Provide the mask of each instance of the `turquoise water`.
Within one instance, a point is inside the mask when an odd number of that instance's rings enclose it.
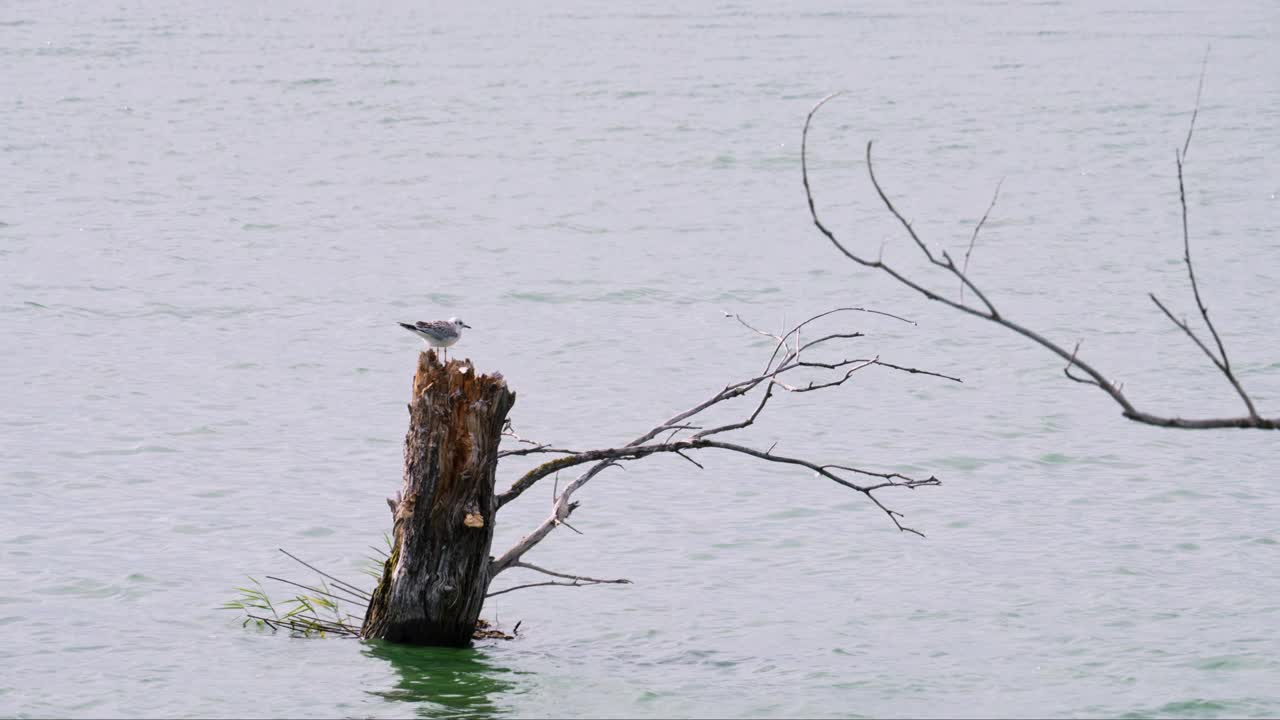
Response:
[[[1127,423],[1103,394],[1064,380],[1058,359],[999,329],[951,313],[839,258],[809,224],[797,155],[803,115],[828,91],[845,91],[818,116],[810,142],[815,194],[827,223],[849,242],[923,274],[917,255],[873,195],[861,157],[866,140],[876,139],[877,173],[928,242],[961,254],[998,181],[1004,184],[970,266],[1006,314],[1084,351],[1143,407],[1175,414],[1240,414],[1239,401],[1194,347],[1149,304],[1148,291],[1194,316],[1181,259],[1174,150],[1183,140],[1206,45],[1213,46],[1186,175],[1199,282],[1245,384],[1268,415],[1280,414],[1280,364],[1273,296],[1279,262],[1280,14],[1270,3],[981,3],[534,5],[78,4],[57,1],[0,7],[0,71],[5,128],[0,151],[0,629],[0,716],[121,716],[1273,716],[1280,713],[1280,489],[1275,434],[1171,432]],[[460,314],[473,328],[456,351],[504,375],[520,397],[511,415],[522,435],[587,448],[619,443],[763,364],[770,348],[722,315],[731,310],[770,328],[848,303],[909,315],[918,327],[865,316],[839,327],[868,333],[849,350],[964,377],[964,384],[873,371],[828,397],[786,396],[743,440],[800,455],[941,477],[943,486],[883,496],[928,538],[902,535],[867,501],[802,472],[709,455],[704,472],[678,458],[657,458],[599,477],[582,491],[573,534],[558,530],[528,559],[569,572],[633,579],[632,586],[527,590],[494,598],[484,614],[521,637],[464,651],[421,650],[248,631],[219,606],[248,575],[298,575],[277,546],[353,580],[389,525],[384,498],[397,490],[415,340],[394,323]],[[547,515],[552,489],[540,487],[503,512],[496,545],[506,547]]]

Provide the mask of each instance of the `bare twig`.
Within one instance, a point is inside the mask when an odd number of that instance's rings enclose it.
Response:
[[[585,582],[605,584],[631,584],[630,580],[624,578],[614,579],[602,579],[564,573],[553,571],[531,563],[520,561],[512,566],[527,569],[547,575],[564,579],[576,580]]]
[[[496,591],[487,593],[485,597],[488,598],[497,596],[518,590],[536,587],[555,586],[578,587],[601,584],[626,583],[631,583],[627,580],[615,581],[590,581],[588,582],[575,580],[570,582],[547,581],[535,583],[522,584]]]
[[[1207,64],[1211,46],[1206,46],[1205,54],[1203,60],[1197,88],[1196,98],[1187,133],[1181,153],[1181,157],[1184,161],[1189,148],[1196,121],[1201,104],[1201,100],[1205,77],[1207,72]]]
[[[526,448],[512,449],[499,451],[497,455],[498,458],[536,454],[573,454],[573,450],[553,447],[548,443],[542,443],[524,438],[515,433],[511,419],[506,419],[501,435],[505,438],[510,438],[516,442],[531,446]]]
[[[695,460],[689,456],[682,450],[675,451],[678,456],[686,460],[700,469],[705,469],[705,466]]]
[[[572,454],[577,451],[571,449],[550,447],[550,445],[538,445],[533,447],[505,450],[499,451],[496,457],[500,459],[505,457],[522,456],[537,454]]]
[[[1260,419],[1252,401],[1241,385],[1233,372],[1224,345],[1218,332],[1209,316],[1208,310],[1201,298],[1190,252],[1188,215],[1184,179],[1184,159],[1186,150],[1189,146],[1196,116],[1199,108],[1199,91],[1197,92],[1197,108],[1193,113],[1183,152],[1175,155],[1181,213],[1181,221],[1184,244],[1184,260],[1196,305],[1214,341],[1218,352],[1216,356],[1192,331],[1186,323],[1179,323],[1158,299],[1152,293],[1150,296],[1154,303],[1200,347],[1233,387],[1244,403],[1250,417],[1256,420]],[[1200,83],[1203,85],[1203,68]]]
[[[997,184],[989,205],[987,209],[975,227],[968,247],[965,253],[961,274],[967,274],[970,257],[981,229],[985,224],[998,199],[1001,186],[1003,182],[1003,177]],[[960,301],[963,305],[965,284],[962,282],[960,286]]]
[[[692,436],[693,441],[716,434],[744,428],[753,424],[773,395],[773,387],[778,383],[771,379],[768,384],[760,402],[748,418],[741,422],[724,425],[699,432]]]
[[[878,357],[855,364],[834,380],[819,383],[811,380],[805,387],[793,386],[780,381],[774,381],[779,386],[790,392],[799,393],[814,391],[839,386],[848,380],[855,372],[878,362]],[[817,366],[813,363],[806,363],[805,366]],[[848,361],[837,364],[846,365]]]
[[[932,371],[889,363],[881,360],[877,357],[871,360],[870,364],[909,374],[922,374],[948,380],[959,383],[964,383],[961,378]],[[806,361],[797,364],[804,367],[821,367],[832,368],[853,363],[866,362],[860,359],[855,360],[845,360],[838,364],[830,365]]]
[[[796,325],[782,335],[767,332],[758,328],[744,320],[739,314],[724,312],[725,316],[733,319],[753,332],[775,340],[777,344],[766,365],[765,372],[769,372],[779,358],[779,352],[784,358],[792,353],[790,340],[794,335],[796,339],[796,354],[826,342],[837,339],[848,339],[864,337],[862,332],[830,334],[804,344],[799,341],[800,332],[811,323],[840,312],[860,312],[889,317],[915,326],[916,322],[901,316],[887,312],[859,307],[840,307],[817,314]]]
[[[1067,364],[1063,369],[1064,374],[1070,379],[1076,382],[1093,385],[1097,385],[1096,381],[1090,378],[1087,378],[1072,374],[1071,369],[1076,362],[1076,357],[1081,343],[1078,341],[1075,346],[1069,359]]]
[[[272,576],[266,576],[267,579],[286,584],[303,589],[316,594],[339,600],[350,602],[367,603],[368,598],[356,596],[354,594],[347,591],[345,596],[341,596],[329,591],[323,590],[285,579]]]
[[[334,583],[338,586],[348,591],[367,602],[371,597],[369,593],[355,586],[338,579],[301,560],[282,548],[278,548],[279,551],[295,561]]]
[[[868,171],[874,188],[886,207],[895,217],[930,263],[951,273],[961,281],[963,287],[968,287],[983,303],[990,318],[998,318],[999,314],[992,303],[985,296],[954,263],[947,252],[943,249],[941,260],[931,252],[912,226],[892,203],[876,178],[874,172],[874,166],[871,159],[872,143],[868,142],[866,152]],[[930,297],[955,307],[965,307],[940,297]]]

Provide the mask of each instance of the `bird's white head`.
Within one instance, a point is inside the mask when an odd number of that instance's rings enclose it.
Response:
[[[472,328],[460,319],[456,317],[451,317],[449,322],[459,329],[464,328]]]

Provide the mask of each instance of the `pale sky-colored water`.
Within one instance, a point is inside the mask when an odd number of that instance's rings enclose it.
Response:
[[[1007,314],[1085,351],[1142,405],[1172,413],[1239,414],[1231,389],[1145,298],[1148,290],[1193,313],[1180,256],[1174,152],[1184,137],[1206,46],[1213,46],[1187,176],[1198,276],[1242,379],[1262,408],[1280,415],[1280,327],[1273,300],[1280,259],[1280,10],[1270,3],[705,4],[452,6],[388,2],[372,7],[278,3],[104,5],[16,2],[0,7],[0,183],[0,490],[0,714],[11,716],[776,716],[1277,715],[1280,666],[1280,462],[1274,433],[1181,433],[1128,424],[1104,395],[1064,380],[1058,360],[1008,333],[946,311],[838,258],[808,222],[797,157],[803,115],[827,91],[845,91],[819,115],[810,142],[815,193],[827,223],[848,241],[919,271],[918,257],[873,195],[860,154],[875,139],[880,177],[929,243],[962,251],[997,182],[1004,188],[972,259],[973,273]],[[525,435],[587,447],[624,441],[762,363],[769,349],[721,315],[730,309],[771,327],[847,303],[910,315],[918,327],[854,317],[859,351],[964,377],[964,385],[880,372],[825,398],[787,397],[744,439],[807,456],[939,476],[945,485],[884,497],[929,539],[900,535],[866,501],[802,473],[711,456],[704,472],[678,459],[656,459],[596,480],[583,491],[574,534],[555,534],[529,559],[570,571],[633,578],[631,587],[529,590],[494,599],[485,614],[509,626],[522,619],[521,640],[460,652],[405,650],[342,640],[305,641],[243,629],[219,606],[246,575],[293,574],[278,545],[352,578],[389,524],[384,498],[398,488],[407,393],[418,342],[394,323],[460,314],[473,327],[456,351],[505,376],[520,397],[511,416]],[[503,511],[497,544],[504,547],[548,512],[549,488]]]

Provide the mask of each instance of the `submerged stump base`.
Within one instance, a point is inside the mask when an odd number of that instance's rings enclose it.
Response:
[[[489,562],[497,504],[494,491],[498,448],[505,419],[516,398],[500,374],[477,376],[470,360],[442,363],[433,349],[420,353],[409,406],[410,424],[406,437],[403,486],[395,500],[389,500],[394,518],[392,548],[365,616],[360,636],[420,645],[466,646],[471,643],[490,581]]]

